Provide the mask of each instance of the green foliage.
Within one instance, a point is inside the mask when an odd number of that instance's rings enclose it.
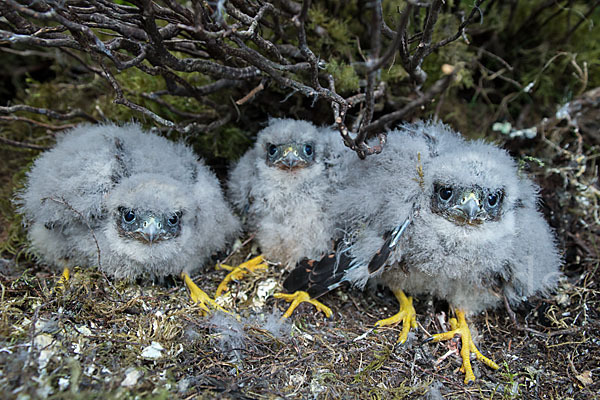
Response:
[[[3,224],[0,228],[0,257],[5,257],[17,260],[15,261],[24,260],[30,261],[34,258],[27,250],[27,241],[25,232],[20,215],[16,214],[15,206],[12,201],[17,190],[22,187],[22,182],[24,181],[25,173],[30,167],[23,167],[23,163],[27,165],[27,160],[31,160],[35,152],[21,149],[9,152],[4,149],[0,148],[0,157],[3,161],[0,165],[0,210],[0,220]]]
[[[505,385],[499,385],[494,391],[495,395],[498,391],[502,391],[501,395],[503,399],[515,399],[522,398],[523,394],[522,391],[525,385],[521,383],[520,374],[511,372],[510,368],[508,363],[504,362],[504,369],[499,370],[499,374],[500,374]]]
[[[506,54],[500,54],[514,69],[514,78],[524,88],[528,89],[525,94],[510,106],[511,115],[517,114],[523,105],[532,102],[538,107],[551,110],[558,104],[563,104],[581,93],[585,89],[600,86],[600,41],[589,39],[600,37],[600,27],[598,23],[600,15],[598,11],[586,18],[584,14],[589,6],[586,2],[573,3],[573,7],[565,8],[560,5],[544,8],[541,12],[535,13],[538,7],[545,2],[540,0],[533,2],[519,2],[513,20],[508,21],[509,11],[507,6],[498,18],[504,24],[503,29],[499,29],[499,42],[519,44],[505,47]],[[571,31],[582,18],[583,22],[577,29]]]
[[[365,379],[368,375],[371,372],[379,370],[392,355],[393,348],[386,346],[380,351],[376,351],[374,360],[369,363],[363,370],[359,371],[357,375],[354,378],[354,383],[364,382]]]
[[[241,129],[235,124],[228,124],[216,131],[197,136],[194,147],[197,152],[208,157],[214,157],[223,158],[227,160],[236,160],[240,158],[246,150],[252,143],[246,132]]]
[[[391,83],[398,84],[408,78],[408,74],[402,66],[396,63],[390,67],[382,71],[381,79],[389,84]]]
[[[443,76],[442,65],[447,64],[455,68],[461,68],[452,85],[460,89],[470,89],[474,86],[473,78],[474,70],[466,64],[477,58],[476,49],[470,46],[462,37],[440,48],[435,52],[429,55],[424,61],[423,68],[428,75],[429,82],[433,82],[439,79]],[[458,29],[460,22],[453,15],[445,14],[441,14],[433,34],[433,38],[432,43],[436,43],[455,34]],[[463,12],[468,13],[471,9],[468,9]]]
[[[309,45],[315,53],[328,61],[336,56],[342,55],[351,60],[357,48],[355,39],[358,35],[354,29],[363,30],[351,15],[356,15],[356,5],[353,1],[343,5],[341,13],[346,15],[333,15],[320,4],[316,4],[312,5],[309,11],[309,21],[307,25],[307,30],[312,33],[307,39]]]
[[[441,77],[443,64],[461,68],[449,91],[444,97],[453,101],[441,104],[433,103],[421,117],[436,110],[441,118],[450,123],[468,137],[481,137],[490,133],[492,123],[499,121],[509,121],[527,127],[535,124],[544,116],[552,115],[559,106],[571,100],[586,90],[600,86],[600,42],[591,38],[600,37],[600,12],[597,8],[590,16],[584,16],[591,4],[583,1],[572,2],[572,8],[565,8],[560,4],[550,4],[542,0],[514,2],[514,7],[508,3],[497,2],[481,21],[476,15],[475,22],[468,27],[466,34],[455,41],[439,49],[425,59],[423,66],[428,75],[425,87]],[[455,33],[460,22],[454,17],[442,12],[433,35],[434,43]],[[460,3],[461,10],[466,16],[471,12],[472,3]]]
[[[359,78],[354,68],[351,66],[333,59],[326,65],[326,71],[331,74],[334,78],[337,92],[342,94],[355,92],[359,90]]]

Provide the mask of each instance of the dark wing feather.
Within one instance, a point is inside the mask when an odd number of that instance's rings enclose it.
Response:
[[[393,239],[392,231],[389,231],[384,234],[385,243],[381,247],[375,254],[369,262],[368,267],[369,274],[375,273],[387,265],[387,261],[393,249],[390,245]]]
[[[114,140],[116,167],[112,174],[111,179],[113,184],[117,184],[125,177],[129,177],[130,173],[127,166],[126,157],[126,151],[124,148],[122,140],[118,137],[115,137]]]
[[[348,256],[348,247],[344,246],[345,241],[341,240],[336,243],[336,251],[325,256],[319,260],[302,260],[291,272],[283,283],[284,288],[291,293],[298,291],[305,291],[309,294],[311,298],[317,298],[339,287],[345,280],[346,273],[349,269],[360,267],[353,263],[354,259]],[[384,235],[385,241],[379,250],[373,256],[368,265],[368,270],[371,275],[388,264],[388,258],[398,243],[401,236],[409,224],[411,219],[407,219],[403,223]]]
[[[288,276],[283,284],[284,288],[291,293],[298,291],[305,291],[309,294],[311,298],[317,298],[329,292],[338,287],[342,284],[345,273],[351,266],[352,259],[344,254],[335,252],[329,254],[318,260],[302,260],[297,266]]]
[[[391,231],[386,232],[384,235],[384,243],[371,259],[368,265],[368,271],[370,275],[375,273],[388,264],[388,260],[390,255],[395,248],[401,236],[412,220],[408,217],[402,224],[397,226]]]

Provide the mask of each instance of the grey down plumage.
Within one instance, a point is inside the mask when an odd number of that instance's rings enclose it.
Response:
[[[431,294],[468,313],[474,313],[499,304],[504,296],[514,305],[535,294],[543,294],[557,285],[561,261],[553,234],[537,208],[539,199],[537,187],[518,171],[517,164],[505,151],[482,141],[466,141],[442,123],[420,122],[416,124],[407,124],[388,134],[388,143],[383,153],[363,161],[350,160],[348,185],[335,196],[334,202],[339,212],[332,214],[345,234],[337,249],[337,262],[328,273],[305,270],[312,276],[290,275],[309,285],[327,281],[327,286],[321,293],[338,286],[344,280],[362,289],[368,281],[383,284],[394,290],[403,290],[412,295]],[[481,198],[467,201],[474,208],[456,211],[464,188],[481,194]],[[473,220],[467,222],[466,211],[473,213]],[[298,291],[298,283],[286,282],[286,287],[294,286]],[[340,278],[333,281],[329,278],[335,273]],[[441,198],[448,196],[448,189],[454,190],[447,200]]]
[[[189,147],[143,131],[139,125],[133,123],[121,126],[108,123],[99,125],[81,125],[59,137],[56,146],[39,157],[28,174],[25,187],[16,199],[25,218],[33,251],[46,263],[60,267],[98,265],[98,246],[100,251],[100,268],[111,277],[132,279],[141,277],[152,279],[194,270],[201,266],[213,252],[221,248],[238,233],[239,223],[224,200],[218,180]]]
[[[263,255],[267,260],[291,267],[305,257],[316,258],[331,250],[332,240],[335,234],[333,220],[329,211],[331,195],[336,189],[341,178],[342,159],[351,153],[344,147],[337,132],[327,128],[317,127],[309,122],[290,119],[271,119],[266,127],[258,133],[255,145],[239,161],[231,173],[228,185],[228,195],[237,209],[246,216],[246,229],[254,233]],[[292,153],[296,153],[293,163],[288,162]],[[309,145],[311,154],[305,153]]]

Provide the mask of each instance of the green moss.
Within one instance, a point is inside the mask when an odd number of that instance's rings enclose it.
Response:
[[[319,4],[312,5],[309,11],[309,18],[307,26],[307,32],[313,33],[306,36],[310,46],[316,54],[328,60],[332,59],[334,55],[340,55],[351,59],[353,54],[357,51],[356,41],[357,33],[354,29],[360,30],[358,22],[354,16],[356,15],[356,4],[353,2],[348,2],[341,9],[340,15],[332,15],[323,5]]]
[[[371,389],[368,393],[368,398],[375,400],[375,399],[380,400],[395,399],[393,400],[412,399],[418,396],[422,396],[427,393],[428,389],[427,385],[424,384],[413,386],[403,384],[399,386],[391,388],[385,388],[376,386]]]
[[[351,92],[355,92],[359,90],[359,78],[354,68],[348,65],[343,62],[339,62],[334,59],[329,62],[326,67],[326,71],[331,74],[334,78],[337,92],[342,94]]]
[[[26,234],[20,215],[16,214],[16,209],[13,199],[18,189],[22,187],[22,183],[25,177],[25,172],[30,168],[27,166],[23,168],[23,164],[28,165],[32,158],[37,152],[27,150],[19,149],[15,151],[10,151],[0,148],[0,156],[3,160],[0,169],[0,179],[3,183],[0,186],[0,256],[16,260],[33,261],[33,256],[27,249],[27,243]]]
[[[405,80],[409,76],[405,69],[397,62],[390,67],[382,70],[382,74],[381,79],[389,84],[390,83],[397,84]]]
[[[513,21],[505,21],[508,16],[508,10],[502,15],[506,28],[501,32],[500,41],[513,42],[518,39],[519,46],[507,46],[503,58],[514,67],[514,79],[529,90],[521,98],[511,104],[509,109],[512,115],[518,113],[523,105],[529,102],[535,102],[536,106],[552,109],[554,105],[567,102],[584,90],[583,77],[578,70],[584,71],[587,67],[587,88],[597,87],[600,83],[600,42],[589,38],[600,37],[600,27],[597,22],[599,16],[597,12],[583,22],[577,29],[570,33],[575,24],[583,17],[589,6],[584,3],[575,4],[570,9],[559,6],[545,8],[539,13],[532,15],[532,11],[540,5],[543,1],[536,1],[531,4],[527,2],[519,2]]]
[[[362,370],[354,377],[354,383],[364,382],[370,372],[376,371],[380,369],[390,357],[392,353],[392,347],[384,346],[382,350],[375,352],[374,356],[374,360],[372,361]]]

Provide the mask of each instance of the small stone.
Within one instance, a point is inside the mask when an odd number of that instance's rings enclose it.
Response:
[[[70,381],[66,378],[59,378],[58,382],[58,386],[60,390],[61,391],[65,391],[69,386]]]
[[[132,367],[129,367],[125,372],[125,379],[121,382],[121,386],[126,387],[131,387],[135,386],[142,375],[142,372]]]
[[[160,343],[156,342],[153,341],[150,346],[144,348],[141,354],[142,358],[153,359],[157,359],[161,357],[162,357],[162,353],[164,349]]]
[[[81,325],[76,328],[77,331],[84,336],[90,336],[92,335],[92,331],[86,326],[85,325]]]
[[[592,373],[590,370],[587,370],[575,377],[585,386],[587,386],[593,384]]]

